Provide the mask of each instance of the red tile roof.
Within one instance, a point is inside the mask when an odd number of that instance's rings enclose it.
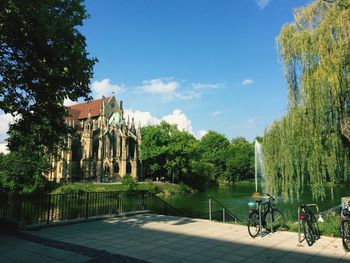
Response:
[[[88,116],[89,110],[91,113],[91,117],[99,116],[100,114],[100,109],[102,100],[104,100],[106,104],[110,99],[112,97],[106,97],[108,98],[94,100],[92,101],[73,105],[68,107],[69,115],[73,117],[75,121],[76,120],[86,119]]]

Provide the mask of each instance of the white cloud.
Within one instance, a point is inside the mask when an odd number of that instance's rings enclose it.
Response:
[[[205,130],[200,130],[196,132],[194,136],[199,140],[209,132]]]
[[[192,89],[216,89],[222,87],[222,84],[218,83],[214,84],[204,83],[192,83],[191,85]]]
[[[225,112],[221,111],[214,111],[216,112],[211,112],[210,115],[214,117],[216,117],[223,114]]]
[[[270,0],[255,0],[256,4],[258,5],[261,10],[262,10],[272,1]]]
[[[117,94],[120,93],[122,93],[124,90],[124,86],[121,85],[111,84],[109,79],[107,78],[108,79],[104,79],[101,81],[94,81],[91,86],[91,89],[94,94],[94,98],[97,99],[102,97],[103,95],[107,97],[112,95],[113,92]]]
[[[254,81],[250,79],[246,79],[242,81],[242,85],[251,85],[253,82]]]
[[[157,94],[173,94],[178,87],[179,83],[175,81],[169,81],[169,79],[154,79],[150,80],[146,80],[142,82],[142,86],[138,87],[141,91],[148,93]]]
[[[0,138],[3,137],[7,137],[6,133],[7,133],[9,126],[10,123],[14,121],[14,119],[11,114],[4,114],[0,115]]]
[[[67,98],[66,100],[65,98],[63,105],[67,107],[73,105],[77,103],[77,102],[71,100]]]
[[[147,80],[143,81],[141,86],[136,87],[135,92],[138,93],[145,93],[161,95],[162,99],[166,101],[177,100],[188,100],[200,97],[200,94],[192,89],[186,91],[180,90],[181,86],[180,83],[172,78],[159,78],[157,79]]]
[[[188,91],[190,92],[178,93],[174,93],[174,97],[177,99],[182,100],[187,100],[197,98],[201,97],[200,96],[200,94],[193,91]]]
[[[5,154],[9,153],[9,151],[7,147],[7,142],[3,141],[1,141],[0,144],[0,153],[4,153]]]
[[[141,125],[141,126],[156,125],[160,123],[163,120],[171,124],[176,124],[179,130],[186,131],[190,133],[196,137],[198,139],[199,139],[204,136],[207,132],[206,130],[193,131],[192,123],[190,119],[179,109],[175,109],[171,114],[164,116],[161,118],[159,118],[152,116],[150,112],[142,112],[137,110],[135,111],[131,109],[125,109],[125,116],[129,116],[131,119],[133,116],[136,126],[140,121]]]
[[[185,114],[179,109],[175,109],[171,114],[163,117],[162,119],[171,124],[176,124],[179,129],[180,130],[184,130],[192,134],[193,134],[191,120],[189,120]]]
[[[249,129],[261,124],[263,124],[263,120],[259,118],[255,117],[254,117],[247,119],[243,122],[239,124],[236,124],[231,127],[235,128],[238,128]]]
[[[156,125],[160,123],[161,121],[161,120],[157,118],[152,116],[150,112],[142,112],[138,110],[134,111],[131,109],[125,109],[124,113],[126,117],[127,116],[130,116],[130,118],[134,118],[135,123],[136,125],[140,122],[142,127],[143,126]]]

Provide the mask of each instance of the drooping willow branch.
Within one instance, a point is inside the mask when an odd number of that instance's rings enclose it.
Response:
[[[275,122],[265,131],[264,148],[268,186],[273,193],[281,192],[286,199],[298,198],[301,192],[307,187],[311,189],[314,198],[325,198],[325,183],[334,184],[348,180],[349,167],[350,123],[350,87],[349,83],[350,57],[350,0],[338,0],[337,5],[328,3],[322,0],[317,0],[305,8],[295,10],[295,23],[284,26],[278,39],[279,46],[288,85],[289,103],[289,111],[282,119]]]

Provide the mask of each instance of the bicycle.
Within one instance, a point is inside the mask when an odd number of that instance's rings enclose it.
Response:
[[[274,232],[280,230],[284,224],[284,219],[283,215],[275,206],[275,198],[268,194],[267,193],[268,199],[265,203],[261,200],[256,200],[258,207],[257,209],[250,209],[248,219],[248,232],[250,236],[254,238],[259,235],[263,228],[268,231]]]
[[[340,217],[341,221],[340,226],[340,232],[342,240],[343,246],[346,251],[350,251],[350,202],[349,200],[348,204],[343,207],[340,212]]]
[[[304,237],[307,242],[309,246],[312,246],[316,240],[320,239],[320,233],[315,215],[312,211],[311,209],[311,205],[304,204],[299,207],[300,214],[299,215],[299,220],[301,220],[304,234]]]

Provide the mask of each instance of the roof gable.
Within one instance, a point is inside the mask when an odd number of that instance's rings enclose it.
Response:
[[[104,98],[78,104],[73,105],[68,107],[68,111],[70,116],[72,116],[75,120],[79,120],[88,118],[89,111],[91,113],[91,117],[95,117],[100,115],[101,104],[104,99],[105,104],[106,104],[110,101],[112,97],[106,97],[108,98]]]

